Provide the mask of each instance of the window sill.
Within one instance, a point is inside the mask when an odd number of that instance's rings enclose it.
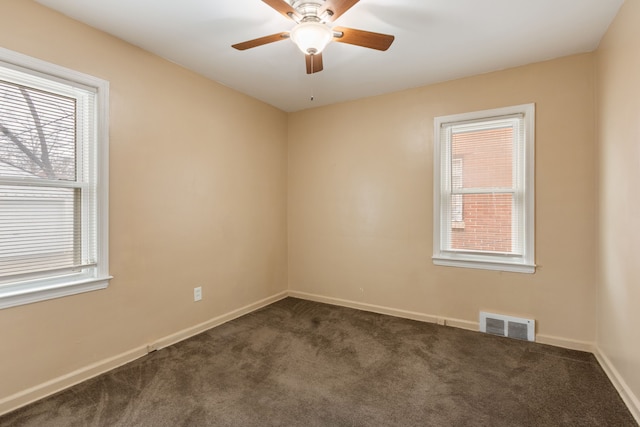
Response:
[[[15,287],[7,286],[6,289],[0,288],[0,309],[2,309],[68,296],[107,288],[110,280],[111,276],[98,278],[84,279],[66,283],[46,284],[24,287]]]
[[[536,264],[513,263],[496,260],[477,260],[457,258],[456,259],[434,256],[432,259],[434,264],[442,266],[479,269],[510,272],[535,274]]]

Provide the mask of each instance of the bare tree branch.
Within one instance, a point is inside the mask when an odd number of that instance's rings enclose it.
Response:
[[[32,161],[36,164],[43,170],[46,170],[40,159],[27,147],[22,143],[20,139],[13,134],[13,132],[0,123],[0,131],[6,136]]]
[[[15,168],[26,171],[33,175],[53,179],[64,176],[72,176],[75,161],[69,147],[74,142],[75,135],[70,135],[74,130],[74,123],[75,111],[68,101],[45,96],[41,98],[27,88],[17,85],[0,83],[1,102],[7,101],[7,109],[0,110],[0,138],[5,141],[0,141],[0,161]],[[53,109],[59,114],[52,113]]]
[[[50,161],[46,138],[44,133],[39,114],[33,103],[31,97],[25,88],[20,87],[20,90],[31,112],[39,139],[41,151],[41,164],[46,175],[50,178],[54,178],[55,175]]]

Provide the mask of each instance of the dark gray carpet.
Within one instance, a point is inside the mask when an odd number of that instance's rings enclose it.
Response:
[[[317,303],[289,298],[143,358],[0,418],[1,426],[391,426],[637,426],[630,413],[593,356],[589,354]]]

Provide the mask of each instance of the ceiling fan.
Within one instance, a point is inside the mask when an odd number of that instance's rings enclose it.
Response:
[[[394,36],[349,28],[341,27],[331,27],[330,24],[357,3],[360,0],[261,0],[265,3],[286,17],[297,23],[289,32],[282,32],[232,45],[235,49],[244,50],[283,40],[290,38],[306,56],[306,68],[307,74],[315,73],[323,70],[322,50],[332,41],[350,44],[383,51],[387,50],[394,40]]]

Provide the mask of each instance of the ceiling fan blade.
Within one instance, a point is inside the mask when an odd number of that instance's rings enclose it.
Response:
[[[385,51],[391,46],[395,38],[393,35],[389,35],[342,27],[333,27],[334,34],[337,33],[340,35],[334,35],[333,41],[355,45],[378,50]]]
[[[275,42],[289,38],[289,32],[283,32],[281,33],[273,34],[271,35],[255,39],[232,45],[232,47],[238,50],[245,50],[256,47]]]
[[[307,74],[311,74],[319,72],[323,70],[323,64],[322,53],[311,55],[306,55],[306,66]]]
[[[295,9],[288,3],[283,0],[263,0],[264,4],[265,3],[280,13],[287,18],[292,19],[294,16],[299,18],[299,16]]]
[[[320,15],[329,9],[333,13],[328,17],[328,21],[332,22],[338,18],[358,2],[360,0],[327,0],[327,4],[322,11]]]

